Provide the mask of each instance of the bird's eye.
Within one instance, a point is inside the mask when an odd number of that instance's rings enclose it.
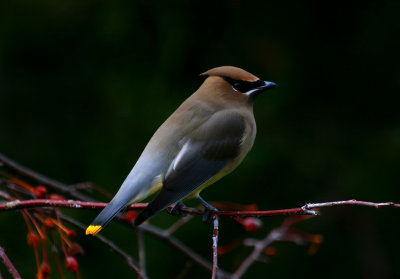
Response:
[[[255,89],[260,87],[260,86],[264,85],[264,82],[260,80],[254,81],[237,80],[227,77],[221,77],[230,84],[232,85],[233,89],[239,92],[244,93]]]

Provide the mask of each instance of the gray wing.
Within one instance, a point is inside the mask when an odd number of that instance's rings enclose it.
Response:
[[[183,199],[209,180],[226,166],[229,162],[238,157],[240,150],[240,146],[245,134],[246,124],[243,116],[233,111],[222,111],[215,114],[197,129],[185,138],[182,148],[171,164],[165,175],[162,190],[138,216],[134,221],[137,226],[150,217],[171,205]]]

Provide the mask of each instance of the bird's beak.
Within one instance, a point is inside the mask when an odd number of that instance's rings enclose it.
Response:
[[[261,85],[254,89],[246,93],[250,98],[250,100],[254,100],[255,97],[259,95],[262,91],[277,87],[278,86],[276,83],[268,81],[261,81],[263,82]]]
[[[277,87],[278,85],[276,83],[268,81],[264,81],[264,85],[259,88],[262,90],[263,90]]]

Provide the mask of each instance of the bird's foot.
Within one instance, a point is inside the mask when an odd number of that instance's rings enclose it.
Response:
[[[206,208],[203,214],[203,215],[202,219],[205,224],[210,224],[214,221],[215,215],[213,214],[219,210],[210,210]]]
[[[187,214],[182,211],[181,208],[186,206],[181,202],[179,202],[181,201],[177,202],[173,208],[169,211],[170,214],[174,216],[181,216],[183,217],[187,215]]]
[[[197,197],[202,204],[205,208],[204,215],[203,213],[203,218],[202,218],[204,223],[209,224],[214,220],[214,213],[218,211],[220,211],[219,210],[207,202],[200,196]]]

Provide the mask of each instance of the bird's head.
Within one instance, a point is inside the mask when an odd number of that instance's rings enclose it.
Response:
[[[228,91],[233,94],[244,94],[251,103],[256,96],[263,91],[277,86],[275,83],[267,81],[262,80],[250,73],[240,68],[235,67],[231,66],[222,66],[220,67],[214,68],[203,73],[200,75],[207,76],[212,79],[212,82],[217,85],[223,85],[224,91]],[[229,85],[228,87],[225,85]]]

